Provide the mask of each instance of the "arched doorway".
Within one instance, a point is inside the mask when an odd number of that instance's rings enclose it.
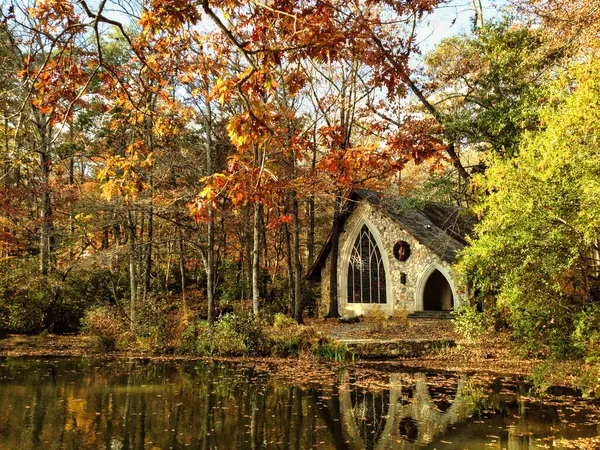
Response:
[[[447,279],[440,271],[436,269],[431,274],[427,280],[423,292],[423,309],[426,310],[449,311],[453,309],[454,301],[452,289]]]

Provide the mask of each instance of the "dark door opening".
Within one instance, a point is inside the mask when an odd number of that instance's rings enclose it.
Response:
[[[451,287],[444,275],[439,270],[435,270],[428,279],[424,288],[423,299],[424,310],[450,311],[453,307],[453,296]]]

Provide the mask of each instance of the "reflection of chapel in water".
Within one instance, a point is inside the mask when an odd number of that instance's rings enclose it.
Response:
[[[525,405],[524,401],[519,402],[510,394],[513,401],[506,403],[510,396],[488,392],[484,396],[482,388],[468,382],[466,376],[459,379],[457,385],[431,388],[426,382],[426,376],[418,374],[414,385],[406,385],[392,374],[390,389],[379,392],[372,392],[352,385],[348,377],[344,377],[339,392],[341,431],[345,449],[364,450],[443,448],[505,448],[509,450],[527,450],[538,447],[533,432],[541,432],[543,428],[525,419],[526,414],[539,415],[542,422],[559,423],[560,419],[552,408],[540,406],[540,411],[535,412]],[[512,424],[507,421],[510,416],[523,418],[518,423]]]
[[[434,402],[424,378],[421,376],[412,388],[404,385],[397,379],[391,378],[391,388],[379,394],[342,386],[340,394],[340,408],[343,434],[351,449],[385,449],[398,448],[402,449],[419,448],[431,442],[439,435],[443,435],[451,426],[472,415],[474,411],[467,402],[460,401],[465,380],[461,377],[454,396],[443,402]]]
[[[462,305],[466,300],[466,292],[461,291],[456,284],[452,265],[457,253],[467,245],[465,238],[472,230],[473,220],[467,219],[458,207],[428,202],[415,203],[405,199],[356,188],[350,195],[339,219],[340,232],[337,277],[340,316],[351,316],[364,314],[376,306],[391,315],[397,307],[410,312],[420,312],[442,314]],[[324,313],[328,309],[329,295],[331,234],[306,278],[321,282],[320,312]]]

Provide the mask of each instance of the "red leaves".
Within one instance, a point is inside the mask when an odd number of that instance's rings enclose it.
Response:
[[[447,147],[436,136],[441,135],[442,129],[438,123],[433,119],[416,119],[408,117],[404,120],[403,127],[389,134],[387,140],[387,146],[396,153],[403,156],[407,160],[412,160],[418,163],[428,160],[435,160],[440,158],[444,149]]]
[[[349,189],[354,187],[365,186],[377,187],[377,184],[385,183],[387,178],[401,170],[404,164],[404,160],[393,153],[389,148],[376,146],[363,146],[347,149],[340,149],[332,151],[319,162],[317,169],[322,175],[327,175],[327,179],[338,189]]]
[[[272,217],[268,224],[266,225],[268,229],[275,229],[280,227],[285,224],[292,224],[294,218],[290,215],[277,215],[273,217]]]
[[[76,15],[72,0],[37,0],[35,8],[28,8],[27,11],[31,16],[39,21],[40,26],[49,32],[55,31],[66,26],[68,27],[72,24],[78,21],[78,16]]]
[[[343,144],[344,140],[344,129],[339,125],[335,125],[331,126],[327,126],[321,127],[318,131],[318,135],[323,145],[330,148],[339,148]]]
[[[197,7],[192,3],[187,0],[152,0],[149,9],[142,14],[139,23],[144,29],[153,31],[164,30],[174,31],[186,24],[196,25],[201,19],[201,15]]]

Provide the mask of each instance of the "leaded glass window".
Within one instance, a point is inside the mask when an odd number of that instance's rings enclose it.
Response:
[[[348,294],[348,303],[367,303],[386,304],[386,283],[384,266],[381,253],[375,240],[368,227],[364,224],[354,244],[351,254],[349,263],[347,284]]]

